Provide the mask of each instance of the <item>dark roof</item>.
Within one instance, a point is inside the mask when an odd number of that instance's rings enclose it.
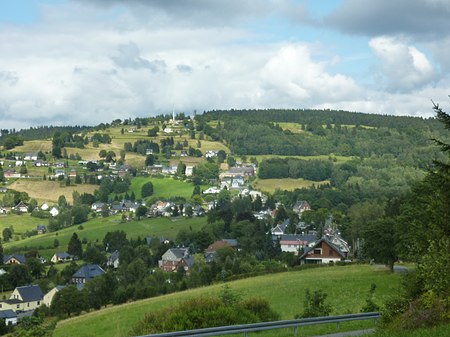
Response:
[[[55,253],[55,255],[61,259],[65,259],[72,258],[72,255],[66,252],[63,252],[59,253]]]
[[[17,314],[13,311],[10,309],[6,310],[0,311],[0,318],[5,319],[12,318],[16,318],[17,316]]]
[[[12,255],[7,255],[3,257],[3,264],[6,264],[11,258],[15,258],[17,260],[21,263],[23,264],[26,263],[26,259],[24,255],[20,254],[10,254]]]
[[[327,239],[324,237],[316,242],[313,247],[309,247],[305,248],[304,254],[299,258],[302,259],[307,256],[308,252],[312,251],[316,247],[323,242],[325,242],[339,254],[343,258],[345,258],[346,257],[344,253],[340,250],[340,248],[335,245]]]
[[[168,249],[176,256],[176,258],[180,259],[187,256],[189,254],[188,249],[189,248],[170,248],[172,249]]]
[[[314,234],[299,235],[291,234],[284,234],[280,235],[272,235],[272,240],[274,241],[278,240],[283,241],[306,241],[309,243],[308,244],[316,241],[316,235]]]
[[[87,280],[100,276],[106,272],[101,268],[101,267],[96,264],[90,264],[82,267],[75,273],[74,273],[72,277],[75,278],[83,278]]]
[[[17,287],[16,289],[19,293],[21,297],[24,302],[39,301],[43,299],[43,295],[44,295],[39,285],[28,285],[30,286]]]

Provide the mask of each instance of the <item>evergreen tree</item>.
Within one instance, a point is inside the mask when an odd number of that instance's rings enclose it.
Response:
[[[68,247],[68,253],[70,254],[78,257],[81,258],[82,254],[82,245],[80,240],[77,234],[74,232],[69,242]]]

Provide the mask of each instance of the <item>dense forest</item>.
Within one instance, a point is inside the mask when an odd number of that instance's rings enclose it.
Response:
[[[426,119],[410,117],[387,116],[337,111],[291,110],[265,110],[239,111],[234,110],[206,112],[203,116],[197,117],[198,123],[197,129],[203,131],[213,139],[225,142],[236,155],[258,155],[267,154],[297,156],[327,155],[331,153],[344,156],[368,157],[372,155],[378,155],[391,154],[408,164],[413,164],[417,167],[423,167],[438,154],[430,139],[444,136],[442,125],[434,119]],[[298,123],[298,132],[283,128],[277,123]],[[211,121],[217,122],[213,128]]]

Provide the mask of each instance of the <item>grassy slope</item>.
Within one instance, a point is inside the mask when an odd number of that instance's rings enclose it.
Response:
[[[21,247],[25,246],[32,247],[52,247],[55,239],[59,240],[60,246],[55,249],[40,249],[40,253],[47,258],[52,256],[54,252],[67,250],[67,245],[74,231],[82,238],[86,238],[89,241],[102,240],[106,233],[111,231],[122,230],[126,232],[128,238],[133,238],[151,236],[163,236],[171,238],[175,238],[179,230],[192,228],[194,230],[198,230],[206,224],[206,218],[181,218],[172,220],[167,218],[160,218],[146,219],[138,221],[133,221],[125,223],[120,222],[120,216],[93,219],[83,224],[83,229],[79,231],[78,226],[74,226],[55,232],[43,234],[22,240],[5,243],[4,247],[6,250],[13,247]]]
[[[301,312],[306,288],[313,290],[322,289],[327,292],[329,296],[327,300],[333,307],[333,314],[341,314],[359,312],[364,303],[371,283],[376,283],[377,287],[376,296],[376,302],[380,303],[385,298],[395,293],[399,287],[399,276],[378,270],[374,270],[372,266],[364,265],[352,265],[354,266],[322,268],[275,274],[241,280],[229,283],[230,287],[244,298],[257,296],[267,299],[274,310],[280,314],[282,319],[292,319],[296,314]],[[53,337],[88,336],[127,336],[130,328],[138,322],[146,312],[174,305],[186,299],[198,296],[215,296],[220,292],[222,284],[210,286],[139,301],[109,308],[62,321],[58,325]]]
[[[19,215],[12,214],[8,215],[0,215],[0,233],[7,227],[13,226],[14,231],[13,236],[22,234],[26,232],[26,231],[30,231],[37,228],[38,225],[41,224],[47,225],[48,221],[47,219],[41,219],[32,217],[28,214]]]
[[[133,191],[138,199],[141,198],[141,189],[143,184],[150,181],[152,182],[154,189],[154,193],[151,198],[167,198],[175,196],[180,196],[190,200],[194,188],[193,184],[170,178],[164,178],[142,177],[137,177],[132,180],[131,191]]]

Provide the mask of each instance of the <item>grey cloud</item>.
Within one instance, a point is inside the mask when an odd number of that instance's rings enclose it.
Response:
[[[154,60],[150,61],[140,56],[140,51],[137,45],[131,42],[126,44],[119,45],[117,49],[119,53],[115,56],[110,57],[118,67],[124,68],[141,69],[143,68],[151,70],[153,72],[161,72],[165,70],[167,66],[164,60]]]
[[[122,6],[129,9],[132,14],[146,22],[149,18],[149,14],[159,16],[169,21],[174,25],[186,23],[199,26],[212,25],[222,25],[241,18],[258,17],[269,15],[292,0],[268,0],[264,1],[256,0],[191,0],[187,1],[169,0],[111,0],[107,1],[101,0],[73,0],[73,1],[105,8],[109,8],[115,5]]]
[[[189,73],[193,71],[191,70],[193,70],[191,66],[183,64],[178,64],[177,66],[177,70],[182,73]]]
[[[336,28],[344,33],[371,36],[390,35],[402,35],[413,36],[420,39],[436,38],[450,35],[450,2],[442,0],[417,0],[413,1],[409,0],[345,0],[342,5],[328,16],[324,18],[324,25],[332,28]]]
[[[18,76],[15,72],[5,71],[0,71],[0,84],[4,83],[5,84],[9,86],[14,86],[19,81],[19,77]]]

